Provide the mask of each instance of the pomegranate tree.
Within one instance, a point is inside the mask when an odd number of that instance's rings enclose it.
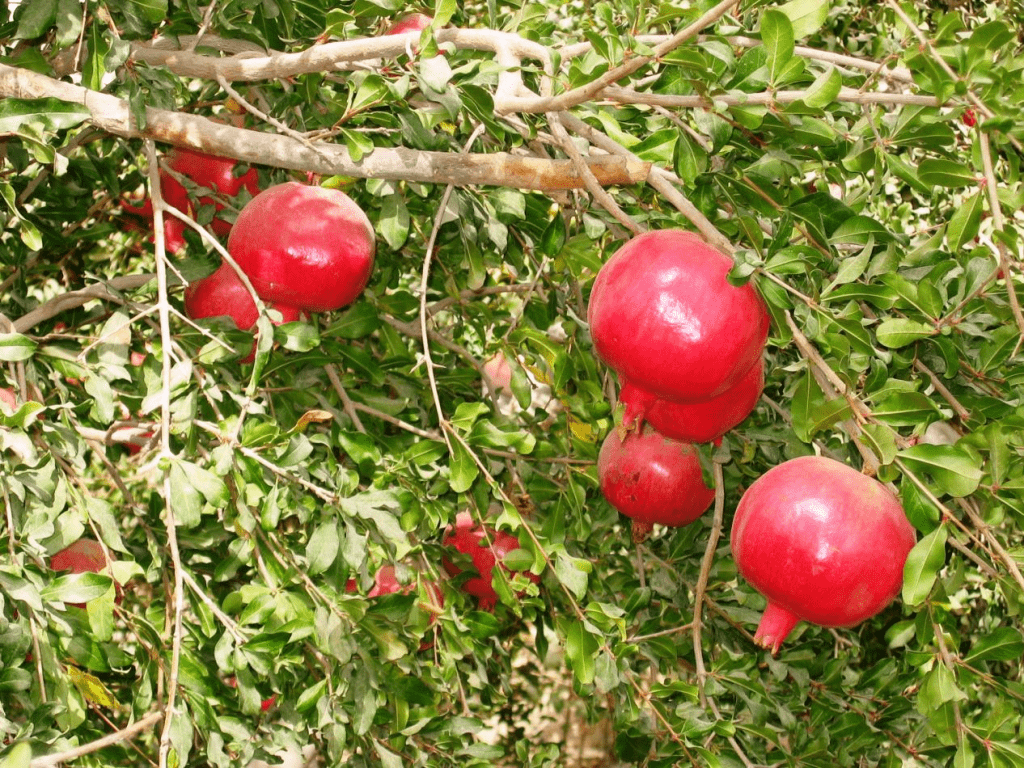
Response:
[[[602,492],[611,505],[632,520],[633,541],[642,542],[649,534],[654,524],[678,527],[687,525],[701,516],[714,500],[714,492],[704,482],[696,449],[690,444],[667,438],[648,426],[642,426],[639,432],[630,432],[622,439],[618,430],[613,430],[604,440],[598,458],[598,473]]]
[[[896,497],[881,483],[836,460],[809,455],[787,461],[767,471],[748,488],[737,507],[731,533],[731,548],[740,573],[769,601],[754,638],[756,642],[774,653],[800,619],[826,627],[851,627],[882,611],[901,590],[904,564],[915,543],[915,533]]]
[[[480,609],[491,611],[499,600],[492,584],[493,569],[496,563],[502,563],[502,567],[508,570],[502,561],[510,552],[520,549],[519,541],[514,535],[475,523],[470,512],[459,512],[454,527],[448,526],[443,534],[442,544],[470,557],[478,575],[471,577],[460,586],[463,591],[477,598]],[[459,576],[463,571],[462,567],[446,557],[441,562],[450,576]],[[525,570],[522,574],[539,585],[540,577]]]
[[[630,382],[624,381],[619,397],[625,407],[623,425],[630,428],[645,421],[666,437],[691,443],[703,443],[715,441],[727,432],[738,425],[751,413],[760,397],[764,384],[764,368],[763,359],[758,359],[748,372],[735,384],[723,393],[709,400],[697,403],[679,403],[660,398]]]
[[[375,237],[372,225],[364,212],[351,198],[339,190],[287,182],[269,188],[253,198],[239,214],[229,236],[227,249],[251,281],[258,295],[264,300],[315,312],[335,310],[352,302],[366,286],[374,263]]]
[[[689,403],[706,401],[725,393],[749,372],[762,354],[769,327],[767,308],[751,284],[736,288],[726,279],[734,262],[691,232],[670,229],[647,232],[628,240],[601,268],[595,280],[588,306],[588,318],[594,347],[598,356],[624,379],[662,399]]]

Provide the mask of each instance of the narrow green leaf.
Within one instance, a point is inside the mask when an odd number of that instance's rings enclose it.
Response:
[[[578,682],[583,685],[588,685],[593,682],[596,672],[595,655],[599,646],[597,639],[578,621],[573,621],[569,626],[566,636],[566,657]]]
[[[966,200],[956,209],[947,226],[946,233],[948,245],[951,251],[959,250],[976,237],[979,231],[983,204],[983,196],[982,192],[977,192]]]
[[[868,423],[862,426],[865,440],[884,466],[892,463],[897,454],[897,449],[894,430],[883,424]]]
[[[925,159],[918,165],[918,176],[923,183],[932,186],[941,186],[954,188],[975,185],[979,182],[978,174],[968,167],[955,161],[943,159]]]
[[[399,250],[408,238],[411,219],[403,196],[397,192],[384,197],[381,202],[381,211],[377,221],[377,228],[388,245],[393,250]]]
[[[817,109],[827,106],[839,95],[842,87],[842,76],[834,66],[830,67],[816,79],[807,90],[803,100],[807,106]]]
[[[17,362],[26,360],[32,357],[38,346],[34,341],[21,334],[12,332],[13,333],[0,333],[0,361],[9,362]]]
[[[913,471],[930,475],[942,493],[946,493],[954,497],[964,497],[974,492],[977,488],[983,475],[979,460],[959,445],[940,445],[920,444],[899,452],[899,457]]]
[[[457,440],[453,440],[451,446],[450,476],[449,481],[452,490],[457,493],[464,493],[470,488],[478,476],[479,470],[468,450]]]
[[[50,131],[63,130],[77,126],[90,117],[90,112],[81,105],[69,103],[51,97],[39,99],[15,99],[7,98],[0,101],[0,134],[21,132],[28,124],[40,124]],[[10,201],[13,209],[13,196]]]
[[[1021,631],[1013,627],[1006,626],[998,628],[975,643],[964,660],[969,663],[985,660],[1002,661],[1009,661],[1018,660],[1024,656],[1024,636]]]
[[[916,606],[923,602],[931,592],[937,574],[945,562],[945,545],[948,533],[944,524],[918,541],[909,554],[905,563],[902,596],[904,603],[910,606]]]
[[[776,81],[793,56],[795,47],[794,29],[789,17],[781,11],[776,9],[767,9],[762,14],[760,21],[760,28],[761,38],[767,54],[766,61],[771,81]]]
[[[872,238],[877,242],[886,242],[892,239],[892,233],[878,221],[867,216],[855,215],[845,220],[832,234],[830,240],[836,243],[852,243],[863,244],[867,242],[868,238]]]
[[[340,540],[337,523],[333,520],[329,520],[320,524],[311,534],[306,548],[307,572],[311,575],[321,573],[329,568],[336,559],[340,545]]]
[[[893,349],[906,346],[918,340],[938,334],[937,329],[932,325],[918,321],[902,318],[891,318],[881,322],[876,330],[876,339],[883,346]]]
[[[979,354],[979,369],[987,373],[997,368],[1007,361],[1020,341],[1021,335],[1019,329],[1014,325],[1007,325],[993,331],[990,335],[989,340],[982,345]]]

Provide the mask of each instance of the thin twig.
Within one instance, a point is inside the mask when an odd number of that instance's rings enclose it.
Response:
[[[336,368],[333,364],[327,364],[324,368],[333,387],[341,400],[344,411],[349,416],[358,432],[365,433],[366,431],[353,405],[353,401],[349,397],[341,381]]]
[[[725,502],[725,488],[723,467],[720,462],[715,461],[712,467],[715,489],[715,496],[712,526],[706,546],[695,590],[693,619],[691,624],[697,683],[700,702],[702,706],[707,706],[708,700],[705,692],[706,672],[704,662],[702,644],[702,618],[705,595],[709,578],[722,528]]]

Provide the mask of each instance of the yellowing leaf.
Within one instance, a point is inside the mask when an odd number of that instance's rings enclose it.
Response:
[[[568,425],[573,437],[584,442],[597,443],[597,436],[594,429],[590,424],[576,418],[570,414],[568,417]]]
[[[99,679],[91,674],[73,666],[69,666],[68,671],[72,682],[79,691],[86,701],[111,709],[117,710],[119,705]]]
[[[314,409],[304,413],[297,422],[293,431],[298,432],[303,432],[310,423],[326,423],[332,421],[334,417],[329,411]]]

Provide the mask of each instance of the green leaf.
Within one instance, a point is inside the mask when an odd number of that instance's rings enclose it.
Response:
[[[82,85],[91,90],[98,91],[102,90],[104,78],[107,72],[106,63],[106,58],[110,50],[110,41],[109,32],[100,20],[94,19],[88,30],[88,51],[82,69]]]
[[[891,349],[901,348],[921,339],[936,335],[938,331],[933,325],[914,320],[902,318],[891,318],[882,321],[876,329],[876,338],[881,345]]]
[[[842,85],[842,76],[834,66],[829,66],[811,85],[807,90],[803,100],[807,106],[817,109],[823,108],[834,101],[841,91]]]
[[[573,557],[563,552],[559,552],[555,561],[555,573],[560,582],[570,590],[577,600],[583,600],[586,594],[588,582],[588,575],[593,569],[592,563],[588,560]]]
[[[90,112],[81,105],[65,102],[52,97],[37,99],[20,99],[6,98],[0,101],[0,134],[10,133],[14,134],[27,130],[33,125],[41,125],[44,129],[52,131],[65,130],[75,127],[90,117]]]
[[[14,35],[15,39],[33,39],[41,36],[55,24],[57,11],[57,0],[26,0],[19,10],[17,30]]]
[[[843,222],[831,235],[830,240],[835,243],[850,243],[863,244],[867,243],[869,238],[873,238],[877,242],[885,242],[892,239],[892,233],[879,222],[867,216],[859,215],[854,215]]]
[[[938,572],[945,564],[945,545],[948,533],[945,525],[941,525],[918,542],[910,552],[905,563],[902,593],[902,600],[909,606],[917,606],[927,598],[931,591]]]
[[[11,332],[13,333],[0,333],[0,361],[9,362],[18,362],[26,360],[32,357],[38,347],[37,343],[22,334]]]
[[[971,169],[964,165],[951,160],[939,159],[925,159],[918,165],[918,177],[924,183],[931,186],[939,186],[955,188],[976,185],[979,181],[978,175]]]
[[[785,14],[791,22],[795,39],[802,39],[811,35],[819,30],[827,18],[830,6],[830,0],[792,0],[778,7],[778,10]]]
[[[447,25],[458,8],[458,3],[454,0],[435,0],[435,4],[433,18],[434,18],[433,25],[437,28]]]
[[[33,752],[30,744],[26,741],[19,741],[9,748],[6,755],[0,760],[0,768],[30,768],[30,764],[33,756]]]
[[[327,570],[334,562],[338,554],[340,546],[340,540],[337,523],[333,520],[329,520],[320,524],[310,535],[306,548],[307,572],[311,575],[319,574]]]
[[[451,442],[451,454],[449,483],[453,491],[457,493],[463,493],[469,490],[479,473],[479,469],[469,452],[458,439]]]
[[[112,588],[112,580],[109,575],[87,572],[62,575],[57,577],[41,591],[42,598],[47,601],[60,601],[66,603],[86,603],[103,595]]]
[[[890,464],[895,458],[897,454],[897,449],[894,430],[883,424],[867,423],[862,426],[865,441],[879,459],[883,466]]]
[[[578,682],[583,685],[588,685],[593,682],[596,673],[595,656],[599,647],[598,640],[578,621],[573,621],[569,626],[566,636],[565,646],[567,659]]]
[[[898,457],[913,471],[930,475],[940,490],[954,497],[966,497],[977,489],[983,475],[979,460],[960,445],[941,445],[919,444],[900,452]]]
[[[762,13],[760,21],[760,34],[767,56],[766,60],[770,78],[774,83],[793,57],[795,46],[794,29],[789,17],[781,11],[776,9],[767,9]]]
[[[947,226],[946,232],[947,242],[951,251],[958,251],[977,236],[979,231],[984,198],[983,193],[979,191],[968,198],[956,209]]]
[[[1020,330],[1014,325],[1006,325],[993,331],[990,335],[988,341],[981,345],[979,352],[979,368],[982,372],[989,373],[1007,361],[1021,339]]]
[[[393,250],[399,250],[408,238],[411,220],[404,197],[397,192],[383,197],[381,205],[381,211],[377,223],[377,228],[388,245]]]
[[[1013,627],[1005,626],[998,628],[973,644],[964,661],[970,663],[981,661],[1012,661],[1021,659],[1024,654],[1024,636],[1021,631]]]

